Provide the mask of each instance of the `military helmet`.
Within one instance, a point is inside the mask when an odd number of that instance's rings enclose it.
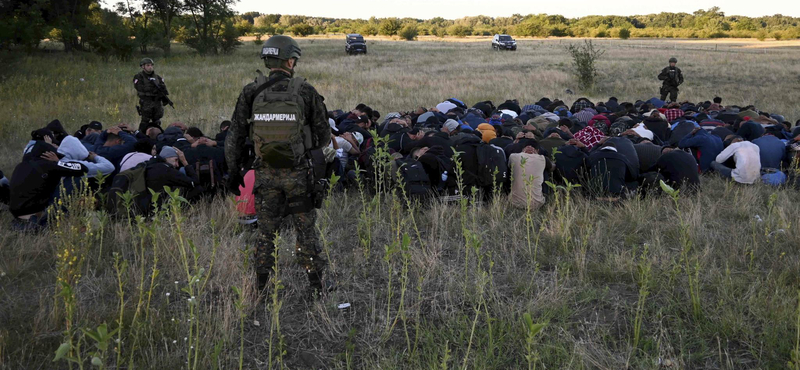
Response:
[[[264,42],[261,53],[261,58],[265,60],[265,65],[270,68],[276,68],[281,66],[284,61],[294,58],[299,59],[301,55],[301,49],[295,40],[288,36],[282,35],[274,35]]]
[[[674,57],[673,57],[669,59],[669,62],[672,63],[676,63],[679,61]]]
[[[154,64],[154,61],[150,58],[142,58],[140,62],[140,67],[146,64]]]

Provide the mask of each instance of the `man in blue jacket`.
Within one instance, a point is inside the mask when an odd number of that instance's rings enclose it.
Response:
[[[758,146],[760,150],[761,168],[769,168],[780,169],[782,161],[786,155],[786,144],[773,134],[780,132],[772,130],[767,130],[765,135],[752,141],[752,143]]]
[[[118,172],[121,161],[126,154],[134,151],[134,147],[137,141],[136,137],[123,130],[128,127],[123,124],[111,127],[98,136],[95,142],[95,153],[109,160],[115,167]]]
[[[678,142],[678,146],[683,149],[690,148],[692,151],[699,164],[701,172],[706,172],[710,167],[711,162],[713,162],[718,154],[723,150],[723,144],[721,139],[716,136],[710,134],[705,130],[697,126],[690,134],[685,136]]]

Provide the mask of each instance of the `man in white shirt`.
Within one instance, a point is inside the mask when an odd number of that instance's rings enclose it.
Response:
[[[518,208],[535,210],[542,206],[546,201],[542,192],[545,171],[552,171],[552,165],[545,156],[539,154],[538,145],[533,146],[528,146],[524,147],[523,152],[511,154],[509,160],[509,167],[512,173],[511,188],[511,205]]]
[[[729,135],[724,142],[731,142],[717,157],[715,161],[711,163],[710,167],[724,177],[733,179],[734,181],[745,184],[752,184],[759,180],[761,167],[760,150],[758,146],[748,141],[744,141],[742,137],[735,135]],[[731,157],[735,160],[736,167],[732,169],[722,164]]]

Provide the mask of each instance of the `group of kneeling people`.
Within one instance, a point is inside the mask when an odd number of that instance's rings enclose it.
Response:
[[[59,200],[83,190],[108,194],[116,188],[126,192],[136,185],[127,182],[140,180],[140,196],[133,206],[145,213],[150,206],[151,193],[146,189],[152,189],[157,193],[163,193],[166,187],[181,190],[181,195],[190,200],[215,193],[218,185],[224,181],[225,163],[223,150],[226,131],[231,122],[223,122],[220,133],[214,139],[206,138],[198,128],[176,123],[165,129],[155,125],[147,128],[145,132],[134,131],[125,124],[120,124],[104,129],[102,123],[95,121],[83,126],[71,136],[56,119],[45,127],[32,132],[30,140],[23,149],[21,162],[16,166],[10,180],[3,177],[1,171],[3,200],[14,217],[13,228],[23,231],[38,230],[46,225],[49,213]],[[137,180],[130,177],[133,172],[141,175]],[[106,196],[107,201],[116,199]]]
[[[392,173],[398,173],[408,195],[416,197],[470,193],[477,188],[484,197],[499,191],[510,192],[512,205],[524,208],[542,206],[549,189],[543,182],[549,181],[555,184],[582,184],[581,190],[599,198],[616,200],[653,190],[660,191],[661,180],[672,187],[695,191],[700,188],[700,173],[714,172],[744,185],[761,181],[779,186],[793,180],[795,173],[789,169],[800,151],[800,127],[794,127],[782,116],[759,111],[754,107],[722,106],[720,98],[700,103],[666,103],[655,98],[634,103],[620,102],[613,98],[596,104],[585,98],[580,98],[569,106],[562,101],[543,98],[534,104],[522,106],[512,99],[496,106],[490,101],[479,102],[470,107],[458,99],[448,99],[432,108],[418,108],[414,111],[389,113],[380,124],[374,124],[362,105],[350,112],[331,112],[330,119],[337,159],[334,171],[347,181],[355,179],[358,170],[369,172],[372,164],[369,156],[382,146],[395,157]]]
[[[470,107],[458,99],[448,99],[430,108],[419,107],[413,111],[388,113],[382,120],[379,113],[362,104],[348,112],[330,111],[331,141],[325,151],[330,173],[341,176],[340,187],[352,186],[359,179],[368,183],[375,178],[379,150],[392,156],[390,172],[411,198],[473,194],[485,197],[498,192],[510,192],[512,206],[535,209],[545,203],[546,180],[556,184],[578,184],[591,195],[606,199],[619,199],[658,188],[661,180],[672,187],[696,191],[700,185],[700,173],[714,172],[744,185],[762,181],[775,185],[790,183],[797,186],[795,166],[800,153],[800,128],[779,115],[758,111],[755,107],[723,106],[720,98],[700,103],[665,103],[655,98],[627,104],[612,97],[608,101],[595,103],[583,97],[568,105],[562,101],[543,98],[534,104],[521,106],[513,99],[496,106],[490,101],[479,102]],[[134,206],[146,214],[150,206],[149,190],[164,192],[165,187],[178,189],[189,201],[224,191],[227,168],[223,147],[230,121],[222,122],[214,139],[204,136],[200,129],[175,122],[165,129],[153,125],[141,133],[121,124],[106,129],[96,120],[69,136],[57,119],[33,133],[10,180],[0,174],[0,201],[8,204],[15,228],[22,230],[39,229],[46,224],[49,207],[60,199],[86,186],[109,194],[134,189],[142,196]],[[240,211],[252,214],[252,180],[242,190]]]

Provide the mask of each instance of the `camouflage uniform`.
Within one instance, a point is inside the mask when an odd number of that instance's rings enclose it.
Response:
[[[265,164],[255,166],[256,180],[254,190],[259,232],[255,256],[257,274],[269,274],[275,262],[272,256],[275,247],[274,238],[284,218],[289,218],[296,230],[297,240],[295,255],[297,262],[305,268],[313,286],[318,280],[327,263],[320,255],[321,249],[318,232],[315,225],[316,219],[316,210],[312,208],[304,213],[287,214],[288,200],[295,197],[309,197],[310,167],[304,162],[301,166],[285,169],[273,168]],[[252,116],[252,103],[258,84],[254,82],[245,86],[238,99],[226,140],[225,153],[228,168],[232,170],[243,168],[245,139],[250,135],[248,121]],[[324,100],[310,84],[304,83],[299,92],[305,103],[306,124],[311,125],[314,147],[305,150],[318,149],[327,146],[330,140],[330,127],[327,120],[327,110]],[[290,74],[282,72],[271,72],[269,79],[285,77],[285,81],[279,81],[267,89],[273,91],[287,91]]]
[[[661,94],[661,100],[665,102],[668,94],[671,102],[676,102],[677,100],[679,90],[678,86],[684,82],[681,70],[676,67],[673,74],[669,67],[665,67],[659,75],[658,79],[664,81],[660,90]]]
[[[164,100],[168,94],[167,88],[164,82],[163,78],[153,72],[149,74],[143,71],[135,75],[133,80],[139,99],[139,103],[141,119],[139,127],[139,132],[145,132],[147,128],[150,124],[161,125],[160,119],[163,117],[164,113],[163,107],[165,104]]]

